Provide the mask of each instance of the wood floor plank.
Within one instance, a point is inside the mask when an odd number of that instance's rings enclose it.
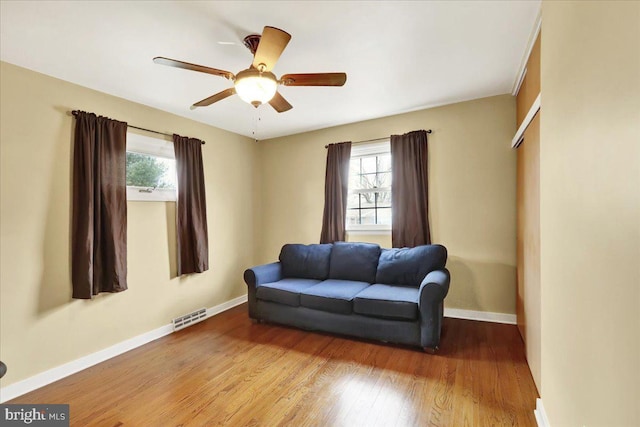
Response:
[[[536,426],[533,412],[537,392],[525,359],[523,344],[515,326],[445,318],[443,326],[441,349],[436,355],[425,354],[418,348],[396,346],[274,325],[250,323],[244,304],[188,328],[155,341],[15,399],[9,403],[69,403],[72,426],[288,426],[476,426],[495,425]]]

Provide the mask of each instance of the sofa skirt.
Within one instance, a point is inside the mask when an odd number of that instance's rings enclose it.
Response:
[[[310,331],[320,331],[353,336],[361,338],[421,347],[421,336],[420,325],[418,321],[410,321],[386,319],[355,314],[342,314],[317,310],[301,306],[295,307],[280,304],[262,300],[255,300],[255,319],[291,326]]]

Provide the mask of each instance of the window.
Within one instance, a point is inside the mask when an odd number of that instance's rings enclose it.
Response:
[[[177,181],[175,156],[172,142],[161,139],[144,136],[128,131],[127,136],[126,171],[127,200],[132,201],[176,201]]]
[[[347,205],[346,226],[346,231],[378,231],[383,230],[387,231],[391,229],[391,182],[392,178],[391,167],[390,142],[386,141],[368,144],[364,144],[352,147],[352,152],[350,161],[349,192]]]

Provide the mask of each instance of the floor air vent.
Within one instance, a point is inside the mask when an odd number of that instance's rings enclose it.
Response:
[[[173,319],[173,327],[174,331],[180,330],[185,328],[205,319],[207,317],[206,308],[202,308],[191,313]]]

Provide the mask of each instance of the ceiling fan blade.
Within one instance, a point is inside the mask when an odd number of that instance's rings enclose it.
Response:
[[[270,105],[279,113],[281,113],[289,110],[293,108],[291,104],[278,92],[276,92],[274,96],[269,102]]]
[[[196,107],[200,107],[207,106],[226,98],[230,96],[235,94],[236,92],[234,87],[223,90],[215,94],[196,103],[192,105],[191,109],[195,109]]]
[[[287,74],[282,76],[280,80],[285,86],[342,86],[346,83],[347,75],[344,73],[314,73],[312,74]]]
[[[220,76],[232,80],[235,78],[234,74],[228,71],[213,68],[172,59],[163,57],[155,57],[153,60],[154,63],[164,65],[200,72]]]
[[[254,60],[252,66],[255,68],[260,69],[260,64],[264,64],[264,71],[271,71],[287,45],[291,39],[291,35],[284,31],[274,27],[265,26],[257,49],[254,56]]]

